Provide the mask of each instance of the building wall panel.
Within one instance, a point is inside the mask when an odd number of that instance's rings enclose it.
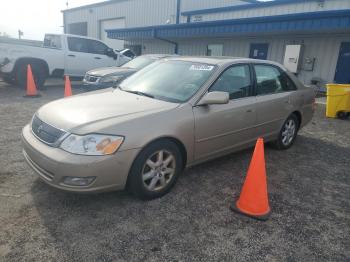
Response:
[[[300,80],[306,84],[310,84],[311,78],[320,78],[327,82],[333,82],[339,53],[340,46],[342,42],[350,42],[350,34],[346,35],[306,36],[287,36],[272,37],[268,36],[264,37],[235,38],[229,39],[196,39],[180,41],[179,44],[179,52],[183,55],[206,55],[207,44],[222,43],[224,46],[223,56],[244,57],[249,57],[250,44],[255,43],[269,43],[269,48],[267,59],[281,63],[283,63],[285,48],[286,44],[302,44],[304,47],[303,58],[316,58],[315,66],[313,71],[300,70],[298,76]]]
[[[129,0],[131,1],[122,0],[119,2],[115,2],[105,5],[92,8],[76,9],[65,13],[65,23],[67,24],[79,22],[88,22],[88,36],[93,37],[100,38],[100,21],[105,20],[119,18],[125,18],[125,27],[138,27],[158,25],[169,23],[175,23],[176,15],[176,0]]]
[[[251,9],[223,12],[197,15],[197,17],[193,16],[190,21],[198,20],[198,16],[200,16],[202,21],[209,21],[218,20],[233,19],[253,17],[269,16],[278,15],[298,13],[322,11],[342,9],[350,9],[350,1],[344,0],[326,0],[322,6],[318,1],[307,2],[303,2],[291,4],[280,5],[269,7],[262,7]],[[181,22],[186,22],[187,18],[183,16]]]

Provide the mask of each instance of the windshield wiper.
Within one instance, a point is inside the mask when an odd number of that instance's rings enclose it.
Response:
[[[139,95],[148,97],[153,98],[154,98],[154,96],[150,94],[139,91],[128,90],[124,90],[119,87],[120,90],[131,93]]]

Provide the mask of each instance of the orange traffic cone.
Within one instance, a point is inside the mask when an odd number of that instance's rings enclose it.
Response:
[[[71,83],[69,78],[70,77],[66,75],[65,78],[65,84],[64,97],[72,96],[72,92]]]
[[[267,220],[270,213],[270,208],[269,204],[267,188],[266,173],[264,153],[264,143],[262,138],[259,138],[256,144],[251,162],[248,171],[240,196],[237,202],[231,204],[230,208],[234,211],[260,220]]]
[[[33,76],[30,64],[28,64],[27,67],[27,86],[26,93],[25,97],[39,97],[40,95],[38,94],[35,82]]]

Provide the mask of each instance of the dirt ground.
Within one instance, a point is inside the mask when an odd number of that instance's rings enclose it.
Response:
[[[239,193],[252,153],[252,149],[233,154],[186,170],[173,190],[162,198],[147,202],[141,201],[125,192],[115,192],[96,195],[76,195],[55,190],[41,182],[25,162],[21,152],[20,133],[23,126],[29,122],[34,112],[42,105],[63,95],[63,82],[55,81],[42,92],[42,98],[23,98],[24,91],[0,82],[0,261],[350,261],[350,121],[328,119],[324,117],[325,105],[318,105],[314,119],[301,131],[295,144],[289,151],[278,151],[265,147],[269,193],[272,213],[268,222],[260,222],[234,213],[229,210],[229,205]],[[73,93],[82,92],[81,87],[75,87]]]

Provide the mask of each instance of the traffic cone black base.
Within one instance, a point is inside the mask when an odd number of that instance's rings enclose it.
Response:
[[[248,217],[253,218],[257,220],[263,221],[267,221],[268,220],[271,213],[271,212],[270,210],[267,214],[259,216],[253,215],[248,214],[241,211],[237,208],[236,203],[236,202],[230,204],[230,209],[235,212],[239,214],[244,215]]]

